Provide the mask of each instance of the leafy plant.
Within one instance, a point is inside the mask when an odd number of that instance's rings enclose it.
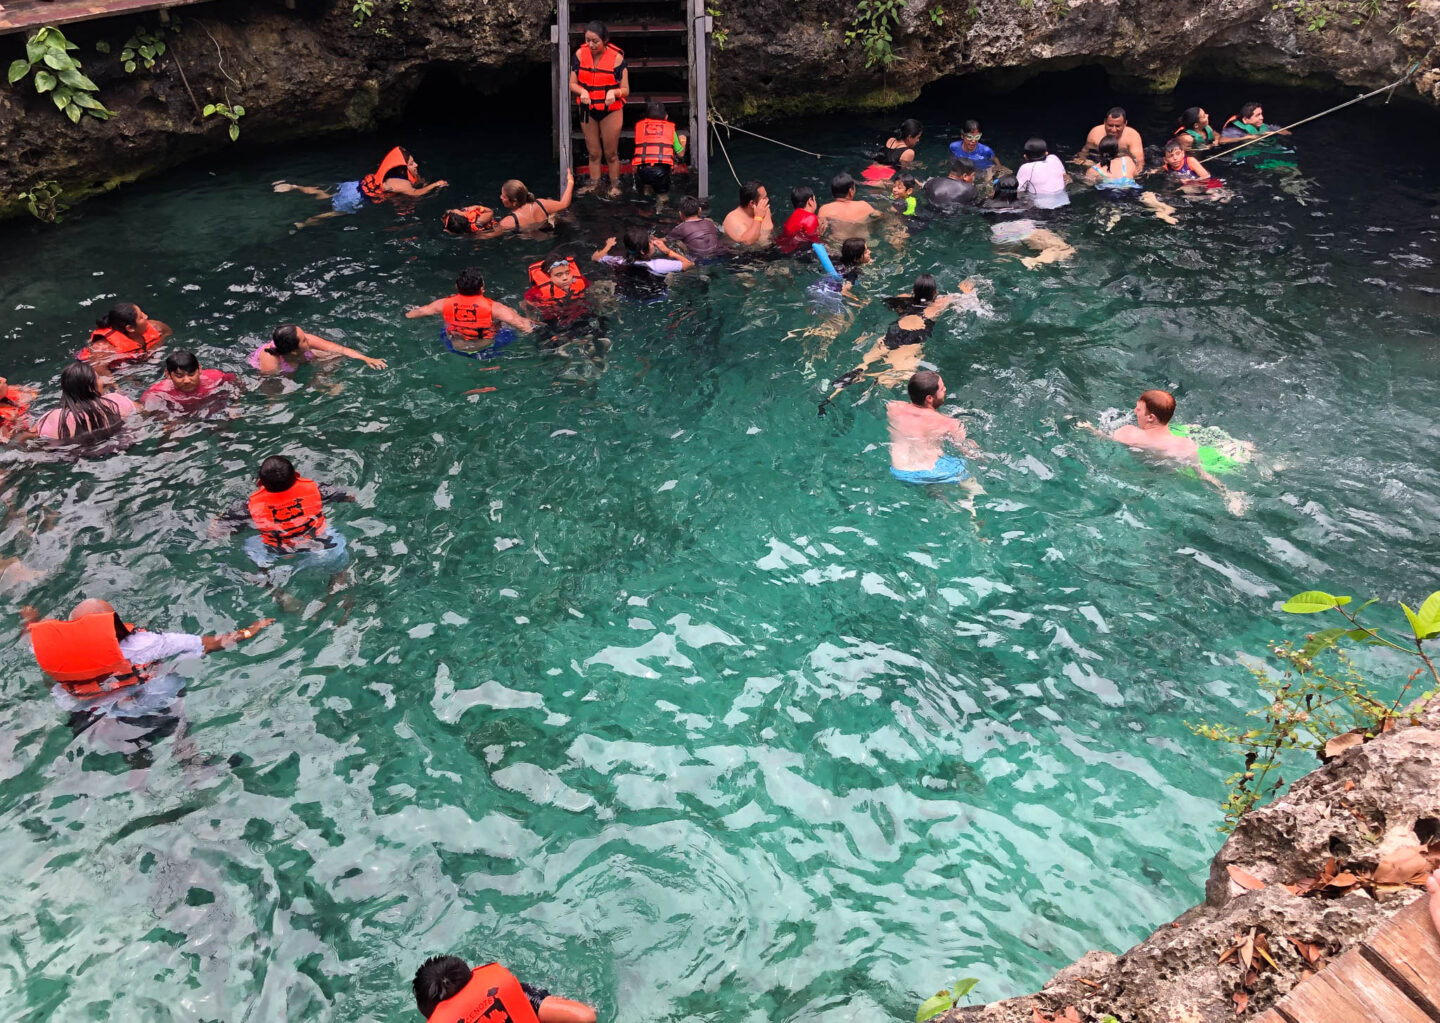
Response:
[[[887,68],[897,59],[893,49],[893,31],[899,26],[900,14],[905,5],[904,0],[859,0],[852,26],[845,34],[846,45],[858,39],[865,55],[867,69],[877,66]]]
[[[134,73],[142,63],[146,70],[153,69],[157,60],[166,52],[167,46],[161,37],[165,31],[163,27],[156,30],[157,34],[150,34],[142,23],[137,25],[135,30],[122,46],[121,59],[124,70],[128,73]]]
[[[69,207],[59,200],[63,192],[58,182],[43,180],[31,186],[29,190],[19,193],[17,198],[26,202],[27,208],[32,215],[43,222],[55,223],[62,219],[62,215]]]
[[[50,95],[56,107],[76,124],[85,112],[101,121],[113,116],[97,98],[98,86],[81,72],[81,63],[69,54],[79,47],[67,39],[60,30],[52,26],[45,26],[36,31],[26,42],[26,58],[13,61],[7,75],[9,84],[15,85],[33,70],[36,92]]]
[[[1290,642],[1276,644],[1269,652],[1283,667],[1277,678],[1263,666],[1250,669],[1267,704],[1249,715],[1262,719],[1261,727],[1242,729],[1207,723],[1187,725],[1196,734],[1243,750],[1244,768],[1227,779],[1230,792],[1222,805],[1227,819],[1221,831],[1231,831],[1240,818],[1284,785],[1280,770],[1283,754],[1293,750],[1312,750],[1326,760],[1351,746],[1360,744],[1413,717],[1399,708],[1417,680],[1428,671],[1431,685],[1422,695],[1420,703],[1440,692],[1440,674],[1424,644],[1440,635],[1440,592],[1432,593],[1416,611],[1401,603],[1411,634],[1398,643],[1360,621],[1360,615],[1377,600],[1372,599],[1350,611],[1351,598],[1315,590],[1295,595],[1281,607],[1290,614],[1337,613],[1348,625],[1313,632],[1299,648]],[[1393,701],[1387,703],[1374,692],[1341,647],[1342,643],[1389,648],[1421,662],[1408,676]]]
[[[944,21],[944,7],[938,4],[928,9],[927,13],[932,24],[937,27],[943,27]]]
[[[352,8],[352,13],[354,16],[353,27],[357,28],[361,26],[366,19],[373,16],[375,8],[375,0],[354,0]]]
[[[203,111],[203,117],[218,116],[229,121],[228,133],[232,142],[238,140],[240,133],[239,121],[245,114],[245,108],[238,104],[232,107],[227,103],[211,103],[204,106]]]
[[[711,37],[717,50],[723,50],[728,40],[728,31],[718,25],[718,21],[722,13],[718,6],[707,4],[705,8],[706,14],[716,20],[712,26]]]
[[[961,978],[951,990],[942,990],[921,1004],[916,1015],[916,1023],[921,1023],[951,1009],[970,993],[979,983],[978,978]]]

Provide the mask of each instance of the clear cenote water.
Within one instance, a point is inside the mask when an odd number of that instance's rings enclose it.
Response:
[[[832,344],[786,334],[815,322],[804,298],[811,271],[756,276],[711,269],[675,283],[666,302],[611,311],[609,360],[582,372],[520,341],[490,370],[440,351],[434,321],[405,321],[403,308],[447,294],[457,269],[477,262],[496,297],[518,301],[525,264],[559,244],[583,255],[628,211],[584,199],[554,238],[477,244],[438,233],[444,204],[492,197],[512,173],[553,195],[545,135],[420,127],[377,138],[302,144],[181,171],[85,206],[57,229],[8,224],[0,257],[0,325],[9,377],[47,392],[101,306],[133,298],[210,364],[234,370],[277,322],[293,321],[391,360],[382,374],[348,362],[276,393],[251,388],[230,421],[141,424],[125,453],[77,463],[35,450],[3,453],[4,549],[42,577],[4,576],[5,601],[57,613],[94,594],[151,627],[215,633],[275,613],[281,624],[246,646],[198,662],[183,708],[186,732],[136,754],[104,727],[73,737],[21,642],[0,652],[0,882],[0,1000],[12,1020],[394,1020],[414,1018],[408,979],[426,954],[502,959],[524,979],[599,1005],[603,1019],[753,1021],[911,1018],[916,1002],[959,975],[981,976],[985,998],[1021,992],[1091,947],[1123,949],[1196,900],[1214,847],[1227,764],[1183,722],[1240,719],[1254,697],[1237,655],[1280,633],[1277,601],[1312,584],[1399,600],[1437,589],[1437,164],[1429,113],[1366,106],[1318,123],[1294,140],[1300,179],[1252,168],[1230,171],[1231,202],[1182,202],[1174,230],[1130,206],[1107,232],[1107,203],[1082,195],[1058,226],[1080,254],[1070,265],[1030,272],[994,253],[978,218],[939,225],[897,250],[880,241],[864,294],[895,294],[932,267],[945,287],[974,274],[994,317],[948,314],[927,349],[988,459],[977,519],[888,477],[882,394],[848,390],[822,420],[814,411],[824,383],[856,363],[856,337],[890,322],[876,301]],[[362,497],[332,514],[355,554],[349,587],[328,604],[323,576],[293,585],[304,612],[279,612],[233,541],[208,537],[205,527],[274,451]],[[1175,390],[1183,417],[1256,441],[1262,458],[1231,481],[1252,503],[1237,519],[1198,483],[1150,468],[1065,422],[1125,411],[1151,385]],[[960,120],[976,114],[1006,163],[1034,130],[1067,152],[1113,100],[1097,81],[1078,75],[1046,78],[1011,97],[935,93],[915,108],[927,125],[922,157],[934,169]],[[276,177],[326,184],[362,173],[396,140],[453,187],[409,217],[381,208],[291,234],[316,203],[269,192]],[[730,155],[778,196],[862,161],[889,118],[829,119],[772,126],[781,137],[842,158],[820,161],[737,137]],[[1328,95],[1264,89],[1270,120],[1291,120],[1334,102]],[[1155,144],[1173,109],[1171,100],[1134,101],[1135,122]],[[1248,97],[1219,84],[1198,95],[1217,115]]]

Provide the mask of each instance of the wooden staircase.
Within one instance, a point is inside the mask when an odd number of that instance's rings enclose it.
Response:
[[[690,147],[686,159],[702,201],[709,196],[708,149],[708,85],[712,18],[704,13],[704,0],[559,0],[551,34],[552,70],[556,153],[559,164],[559,185],[563,189],[567,172],[573,169],[578,176],[587,173],[583,133],[575,119],[576,105],[569,90],[570,58],[583,42],[585,25],[595,19],[607,25],[611,41],[625,52],[631,91],[625,107],[625,124],[620,143],[621,170],[628,172],[633,150],[633,124],[643,116],[646,104],[654,99],[664,103],[678,130],[688,133]]]

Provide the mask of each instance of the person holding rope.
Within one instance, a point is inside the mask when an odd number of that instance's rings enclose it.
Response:
[[[610,175],[609,197],[616,198],[621,194],[620,179],[619,140],[624,119],[623,108],[630,91],[627,67],[623,51],[609,42],[608,28],[601,22],[592,20],[586,27],[583,43],[571,60],[570,91],[576,98],[588,155],[590,178],[588,188],[598,192],[602,154]]]
[[[1255,102],[1248,102],[1240,107],[1239,113],[1233,116],[1225,123],[1220,136],[1222,141],[1232,141],[1250,137],[1274,134],[1291,135],[1289,130],[1266,124],[1262,105]]]

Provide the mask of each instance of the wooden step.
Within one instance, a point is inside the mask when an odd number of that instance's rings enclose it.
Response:
[[[626,62],[630,69],[688,69],[688,59],[684,57],[627,57]]]
[[[688,28],[684,23],[664,22],[646,22],[642,23],[618,24],[606,24],[610,36],[684,35]],[[583,36],[586,30],[585,25],[571,25],[571,36]]]
[[[0,7],[0,34],[46,25],[59,25],[98,18],[145,12],[196,3],[203,0],[103,0],[5,0]]]
[[[689,97],[678,93],[660,93],[632,92],[625,101],[627,105],[633,105],[642,106],[651,101],[656,101],[666,104],[668,108],[686,105]]]

